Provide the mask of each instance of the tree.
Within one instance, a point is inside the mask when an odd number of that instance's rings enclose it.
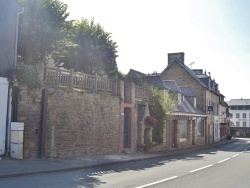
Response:
[[[18,46],[18,50],[19,60],[29,65],[45,61],[48,56],[54,49],[59,36],[60,36],[61,27],[65,24],[65,20],[68,16],[67,9],[67,5],[62,3],[58,0],[19,0],[19,2],[24,8],[24,13],[20,15],[19,29]]]
[[[121,75],[118,70],[116,60],[117,56],[117,44],[111,38],[111,33],[105,32],[103,28],[99,23],[97,24],[94,23],[94,17],[90,21],[87,19],[83,19],[79,22],[80,21],[73,21],[66,23],[68,24],[66,28],[64,28],[64,35],[61,41],[60,48],[52,55],[55,60],[57,66],[61,66],[67,69],[71,69],[72,68],[76,71],[80,71],[89,74],[97,73],[100,74],[106,74],[110,76]]]
[[[170,93],[164,90],[159,89],[155,87],[151,86],[150,89],[150,90],[152,94],[152,99],[149,107],[150,107],[150,115],[157,119],[157,124],[153,130],[153,141],[159,144],[163,142],[163,128],[164,120],[166,119],[170,119],[172,115],[174,108],[174,107],[176,104],[176,100],[172,97]]]

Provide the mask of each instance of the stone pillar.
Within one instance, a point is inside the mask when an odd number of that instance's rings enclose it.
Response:
[[[121,96],[120,100],[121,104],[120,107],[121,105],[120,112],[120,127],[119,136],[120,134],[119,139],[119,152],[122,152],[123,148],[123,144],[124,134],[123,135],[124,129],[124,83],[125,82],[121,81],[120,80],[119,85],[120,90],[118,94],[119,95]]]
[[[192,119],[188,121],[188,139],[191,144],[192,142]]]
[[[175,124],[176,128],[176,134],[175,132],[176,135],[175,137],[176,139],[175,143],[176,141],[175,145],[176,143],[176,148],[180,148],[180,128],[178,123],[178,119],[176,122],[176,126]]]
[[[135,102],[135,87],[134,83],[129,83],[131,82],[125,84],[124,97],[125,97],[124,100],[125,103],[128,103],[133,105]]]
[[[167,123],[166,118],[163,123],[163,148],[166,148],[167,140],[167,134],[166,136],[167,130]]]
[[[192,144],[195,145],[196,145],[197,135],[197,127],[198,129],[197,119],[196,119],[192,121]]]
[[[147,127],[144,123],[146,117],[149,116],[150,116],[149,110],[148,103],[145,103],[145,110],[142,118],[142,122],[141,120],[138,126],[139,134],[138,132],[139,138],[139,142],[138,144],[142,146],[143,145],[145,144],[145,137],[147,141],[151,143],[152,141],[152,132],[153,128],[149,127]],[[145,132],[147,133],[145,136]]]

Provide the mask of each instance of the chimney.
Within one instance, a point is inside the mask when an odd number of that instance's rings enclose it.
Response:
[[[168,53],[168,65],[172,63],[172,62],[176,60],[183,64],[184,64],[184,55],[186,55],[182,52],[178,52],[180,53]]]

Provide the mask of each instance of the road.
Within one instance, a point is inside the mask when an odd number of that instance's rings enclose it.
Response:
[[[239,188],[250,187],[250,151],[249,147],[250,139],[241,139],[238,141],[218,147],[199,151],[194,153],[169,157],[161,158],[107,166],[96,168],[72,171],[35,175],[12,178],[0,179],[0,188],[20,188],[61,187],[75,187],[79,188],[84,187],[102,187],[107,188],[131,187],[135,188],[154,187],[179,187],[183,188],[188,187],[201,187],[226,188],[235,187]]]

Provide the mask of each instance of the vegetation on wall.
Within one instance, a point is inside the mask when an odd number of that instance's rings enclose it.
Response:
[[[27,86],[28,89],[40,88],[41,87],[41,83],[39,79],[39,76],[38,67],[31,65],[26,65],[22,64],[17,66],[14,72],[18,83],[21,86]]]
[[[149,107],[151,116],[157,119],[157,123],[154,129],[153,130],[153,142],[155,142],[158,144],[162,143],[163,141],[163,128],[164,120],[167,119],[171,118],[174,107],[176,103],[176,100],[171,96],[169,92],[162,90],[159,89],[155,87],[150,87],[150,88],[152,95],[152,100]]]

